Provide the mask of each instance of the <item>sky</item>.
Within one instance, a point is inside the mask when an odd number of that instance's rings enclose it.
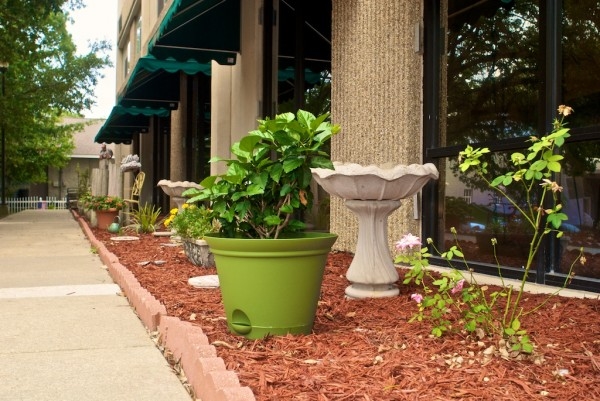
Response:
[[[116,64],[117,38],[117,0],[84,0],[85,8],[70,12],[75,22],[68,27],[77,48],[78,53],[83,54],[90,50],[88,45],[90,41],[107,40],[112,44],[112,49],[109,55],[114,65]],[[85,110],[83,113],[86,118],[107,118],[113,106],[115,105],[116,79],[115,66],[102,70],[103,77],[95,88],[96,104],[91,110]]]

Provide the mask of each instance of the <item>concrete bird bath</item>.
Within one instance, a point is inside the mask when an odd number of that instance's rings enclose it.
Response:
[[[358,164],[334,162],[334,170],[315,168],[311,169],[314,179],[330,194],[344,199],[346,207],[358,216],[359,229],[356,253],[346,275],[351,284],[344,291],[349,298],[375,298],[399,295],[399,289],[394,285],[399,276],[393,263],[388,244],[387,217],[400,206],[401,200],[411,197],[417,192],[431,179],[437,179],[439,174],[437,168],[431,163],[423,165],[399,165],[389,168],[379,167],[374,165],[362,166]]]
[[[182,193],[191,188],[196,188],[198,189],[203,188],[198,184],[193,182],[185,181],[172,181],[163,179],[159,181],[157,185],[175,202],[180,212],[182,209],[182,205],[186,202],[188,198],[182,196]]]

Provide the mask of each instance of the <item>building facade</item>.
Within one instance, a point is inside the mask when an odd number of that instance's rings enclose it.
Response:
[[[475,235],[499,227],[504,237],[515,232],[520,216],[482,188],[480,183],[457,174],[457,154],[468,144],[487,146],[493,151],[495,160],[527,146],[527,138],[549,132],[559,104],[568,104],[576,110],[569,123],[573,133],[565,149],[565,169],[554,177],[565,189],[562,201],[569,219],[565,237],[546,240],[530,279],[540,282],[557,283],[563,279],[574,248],[589,247],[588,267],[579,267],[571,286],[599,289],[600,262],[592,257],[600,246],[599,230],[600,174],[598,169],[600,129],[600,78],[593,72],[600,61],[598,1],[550,0],[393,0],[121,0],[117,70],[118,99],[112,113],[95,140],[124,144],[118,155],[139,153],[148,182],[155,183],[162,179],[198,181],[221,168],[207,163],[211,156],[228,156],[230,145],[254,127],[258,118],[302,107],[318,111],[330,105],[333,122],[341,125],[343,131],[332,140],[332,160],[365,164],[406,164],[432,162],[438,167],[441,179],[426,186],[418,198],[407,199],[389,219],[389,245],[408,232],[431,238],[443,247],[454,224],[466,246],[471,247],[473,267],[484,272],[493,269]],[[329,220],[331,231],[339,235],[336,249],[354,251],[358,223],[340,199],[322,200],[322,209],[312,221]],[[143,199],[168,207],[168,201],[154,185],[144,186]],[[523,257],[512,255],[501,261],[505,274],[518,276]]]

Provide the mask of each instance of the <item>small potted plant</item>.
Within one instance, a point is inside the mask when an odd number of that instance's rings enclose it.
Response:
[[[105,195],[98,195],[96,196],[90,196],[85,199],[84,207],[88,210],[94,211],[96,215],[97,227],[101,229],[107,229],[109,225],[113,223],[118,215],[118,212],[125,207],[125,203],[123,199],[117,196]]]
[[[221,225],[219,234],[207,234],[205,238],[214,254],[229,328],[232,332],[250,338],[261,338],[268,335],[311,333],[327,256],[337,236],[333,234],[304,232],[305,225],[298,217],[312,206],[313,195],[310,189],[312,176],[310,168],[334,168],[324,147],[330,138],[339,131],[339,126],[329,123],[327,114],[318,117],[300,109],[296,115],[289,113],[280,114],[273,119],[259,120],[258,127],[231,147],[234,159],[213,158],[211,162],[219,161],[227,163],[228,169],[224,175],[208,177],[200,183],[202,188],[188,190],[183,194],[192,198],[188,202],[208,201]]]
[[[91,209],[88,208],[88,206],[91,201],[92,196],[90,191],[91,190],[87,189],[82,192],[79,193],[79,196],[77,202],[77,208],[78,212],[81,216],[85,216],[88,220],[90,219]]]
[[[209,209],[202,205],[199,206],[194,204],[184,203],[180,212],[178,208],[171,209],[169,217],[164,222],[165,227],[172,229],[182,238],[185,254],[192,263],[197,266],[214,267],[214,257],[210,251],[207,243],[203,237],[208,233],[213,233],[218,231],[219,226],[217,221],[214,217],[214,213]]]

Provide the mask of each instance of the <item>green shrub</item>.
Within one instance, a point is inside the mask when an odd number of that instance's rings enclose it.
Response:
[[[218,231],[218,226],[216,221],[214,212],[202,205],[198,207],[197,205],[185,203],[181,212],[176,208],[172,209],[170,215],[165,221],[165,226],[174,230],[183,238],[190,239],[202,239],[205,234]]]
[[[137,210],[133,210],[131,213],[133,224],[135,228],[138,233],[150,233],[156,230],[157,221],[161,211],[159,207],[158,208],[151,204],[146,204],[142,206],[140,206]]]

